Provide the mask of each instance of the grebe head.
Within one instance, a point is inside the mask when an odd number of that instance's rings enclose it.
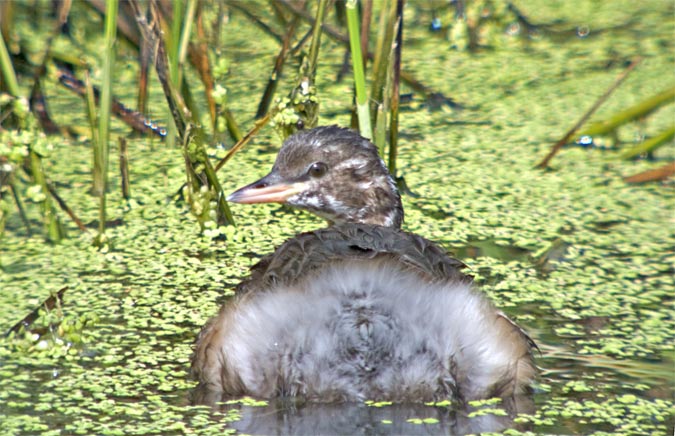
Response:
[[[309,211],[335,224],[348,223],[374,224],[389,227],[399,228],[403,219],[403,211],[399,194],[394,180],[387,170],[374,145],[354,131],[336,126],[325,126],[298,133],[288,138],[283,145],[269,174],[261,179],[238,190],[228,197],[228,201],[239,203],[257,203],[278,202]]]

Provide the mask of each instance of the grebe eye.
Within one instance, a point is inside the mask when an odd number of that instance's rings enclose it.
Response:
[[[315,162],[309,167],[308,172],[309,175],[314,178],[319,178],[326,174],[328,168],[326,164],[322,162]]]

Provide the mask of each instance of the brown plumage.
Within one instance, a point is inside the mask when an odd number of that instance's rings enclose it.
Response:
[[[336,225],[293,237],[253,267],[250,278],[241,283],[234,298],[200,332],[191,369],[203,388],[230,395],[250,395],[258,397],[300,396],[319,401],[378,399],[405,401],[426,401],[444,398],[468,400],[517,394],[526,391],[535,373],[529,337],[472,286],[472,278],[461,271],[465,266],[431,241],[397,229],[402,220],[402,207],[395,186],[372,144],[352,131],[335,127],[324,127],[294,135],[283,145],[271,174],[231,195],[230,200],[247,203],[279,201],[318,213]]]

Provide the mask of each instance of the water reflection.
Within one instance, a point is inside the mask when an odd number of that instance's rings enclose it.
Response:
[[[393,404],[380,407],[370,406],[363,403],[312,403],[294,399],[279,399],[271,401],[265,406],[250,406],[239,403],[227,404],[228,398],[223,398],[219,395],[202,389],[194,390],[192,400],[194,404],[211,406],[214,411],[226,414],[234,409],[240,413],[241,419],[231,423],[231,427],[242,433],[259,435],[332,435],[339,434],[362,435],[389,435],[394,434],[417,435],[464,434],[502,431],[509,428],[515,428],[521,431],[528,430],[527,425],[514,423],[514,419],[518,413],[533,413],[534,407],[531,397],[520,396],[516,398],[504,399],[495,404],[488,404],[477,407],[466,406],[458,408],[420,404]]]

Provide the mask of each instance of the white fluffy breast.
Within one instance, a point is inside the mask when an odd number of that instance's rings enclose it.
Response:
[[[465,283],[427,283],[417,274],[388,259],[338,262],[308,276],[295,285],[250,294],[239,302],[227,323],[229,329],[221,342],[220,355],[229,370],[238,373],[248,390],[261,396],[277,394],[300,395],[346,399],[362,399],[375,396],[404,399],[412,394],[421,397],[449,396],[463,380],[474,379],[487,386],[508,367],[513,357],[509,351],[501,352],[493,318],[496,313],[490,303]]]

